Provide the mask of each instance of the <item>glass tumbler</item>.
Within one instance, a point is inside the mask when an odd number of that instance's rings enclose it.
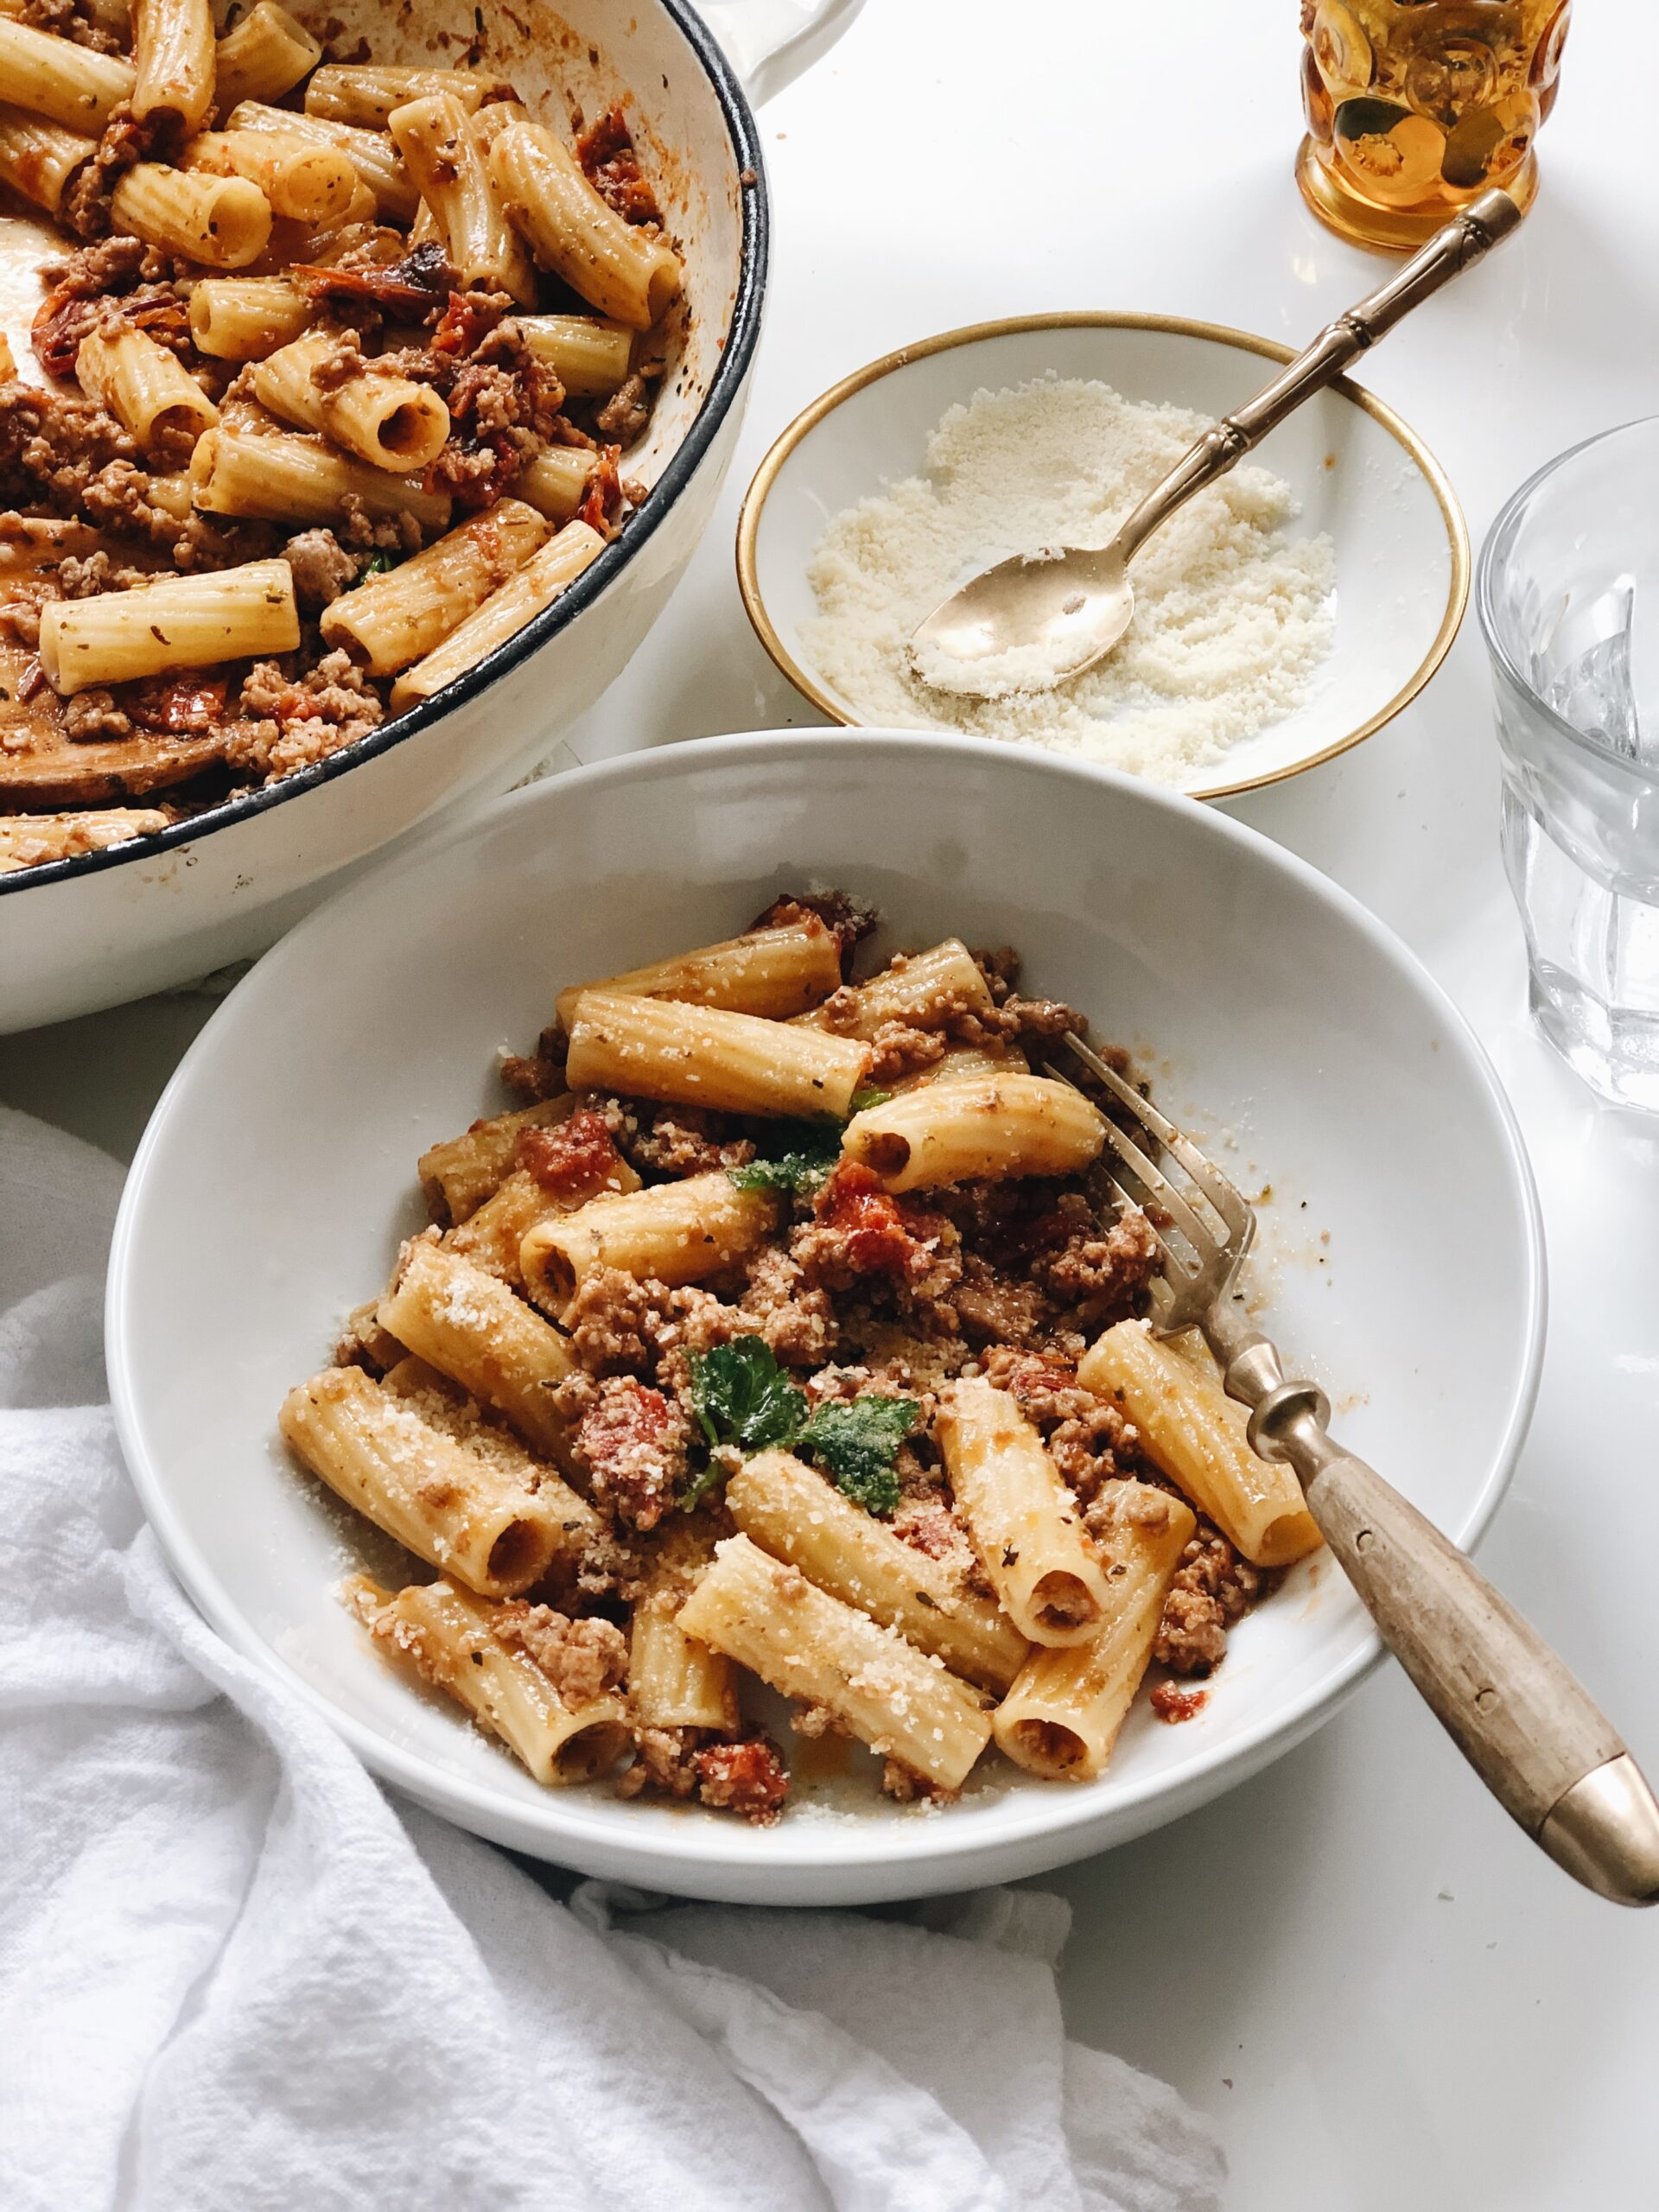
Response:
[[[1554,103],[1571,0],[1302,0],[1303,99],[1307,127],[1296,171],[1304,196],[1322,220],[1349,239],[1376,247],[1408,249],[1421,244],[1474,195],[1500,185],[1525,209],[1536,194],[1535,138]]]
[[[1526,928],[1533,1012],[1545,1034],[1585,1080],[1606,1099],[1659,1112],[1659,416],[1605,432],[1557,458],[1515,493],[1496,519],[1481,551],[1476,585],[1479,619],[1492,664],[1503,772],[1502,837],[1506,869]]]

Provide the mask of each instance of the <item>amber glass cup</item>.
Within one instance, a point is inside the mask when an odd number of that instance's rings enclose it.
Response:
[[[1554,103],[1571,0],[1302,0],[1303,99],[1308,129],[1299,157],[1297,181],[1320,219],[1350,240],[1385,250],[1414,248],[1482,190],[1502,186],[1525,210],[1537,192],[1535,138]]]

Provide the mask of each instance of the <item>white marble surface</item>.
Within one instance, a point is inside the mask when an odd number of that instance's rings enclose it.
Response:
[[[1075,2031],[1166,2074],[1220,2120],[1241,2212],[1553,2212],[1655,2202],[1659,1916],[1624,1915],[1573,1889],[1504,1822],[1391,1670],[1312,1743],[1220,1803],[1151,1839],[1052,1878],[1077,1910],[1065,1985]],[[582,760],[690,735],[816,719],[772,671],[743,620],[732,572],[731,535],[743,482],[781,424],[835,377],[910,338],[980,318],[1075,306],[1184,312],[1298,342],[1375,281],[1382,264],[1332,240],[1305,213],[1289,174],[1299,132],[1294,1],[1044,0],[1017,13],[984,0],[871,0],[841,48],[764,112],[777,213],[775,286],[746,435],[717,523],[645,651],[569,741]],[[1650,1771],[1659,1771],[1659,1625],[1650,1562],[1659,1555],[1659,1126],[1598,1106],[1528,1028],[1521,941],[1495,851],[1496,779],[1484,665],[1472,614],[1445,670],[1419,705],[1349,758],[1236,809],[1351,887],[1409,940],[1470,1013],[1516,1099],[1544,1195],[1554,1292],[1549,1354],[1535,1430],[1483,1560],[1615,1712]],[[1477,543],[1503,496],[1545,458],[1590,432],[1653,409],[1659,347],[1659,213],[1649,154],[1654,48],[1637,0],[1602,0],[1573,26],[1537,207],[1518,239],[1390,340],[1363,378],[1420,430],[1453,476]],[[209,1007],[174,998],[0,1043],[0,1096],[129,1152],[160,1085]],[[1436,1266],[1433,1224],[1401,1223]]]

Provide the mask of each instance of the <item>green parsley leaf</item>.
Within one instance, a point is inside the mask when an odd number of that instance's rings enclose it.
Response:
[[[727,1171],[729,1181],[740,1191],[769,1190],[789,1193],[814,1191],[827,1177],[840,1151],[841,1126],[834,1122],[780,1121],[769,1135],[781,1150]]]
[[[865,1088],[855,1091],[849,1102],[850,1112],[854,1115],[887,1103],[895,1094],[890,1090],[876,1088]]]
[[[388,573],[397,564],[391,552],[385,550],[377,550],[369,556],[359,573],[359,582],[370,576]]]
[[[690,1393],[694,1408],[709,1445],[733,1444],[748,1452],[791,1442],[800,1432],[808,1408],[804,1393],[789,1380],[770,1348],[757,1336],[744,1336],[690,1357]]]
[[[711,1460],[692,1479],[677,1501],[680,1509],[688,1513],[695,1510],[709,1493],[721,1484],[726,1471],[718,1460]]]
[[[899,1447],[920,1420],[920,1405],[911,1400],[868,1394],[850,1402],[830,1401],[816,1408],[799,1435],[800,1447],[811,1452],[838,1490],[874,1515],[890,1515],[899,1502],[900,1487],[893,1463]]]

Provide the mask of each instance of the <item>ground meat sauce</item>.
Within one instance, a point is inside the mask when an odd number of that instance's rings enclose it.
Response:
[[[617,390],[573,401],[525,338],[520,312],[595,313],[550,275],[526,302],[470,285],[440,243],[418,243],[379,218],[312,229],[279,219],[270,251],[238,276],[283,276],[309,296],[311,328],[338,339],[313,381],[327,392],[375,361],[438,392],[449,411],[449,436],[424,469],[424,488],[449,500],[448,520],[427,523],[348,493],[334,514],[308,527],[198,511],[184,480],[200,429],[186,410],[165,411],[138,436],[75,383],[86,340],[137,332],[165,351],[220,412],[221,435],[261,428],[315,435],[315,426],[275,422],[256,401],[243,365],[199,351],[191,327],[192,296],[202,279],[226,274],[113,232],[112,202],[123,179],[140,162],[175,162],[183,149],[176,117],[139,118],[122,101],[67,181],[59,213],[64,251],[45,262],[29,341],[43,381],[0,381],[0,505],[29,524],[74,524],[58,547],[38,541],[28,563],[0,563],[0,640],[35,657],[10,663],[3,687],[14,708],[0,739],[0,814],[49,813],[165,786],[169,800],[132,829],[136,835],[329,759],[373,733],[387,716],[392,674],[365,675],[358,647],[334,651],[320,622],[337,600],[510,494],[529,463],[552,448],[578,448],[594,457],[575,518],[613,537],[645,492],[622,471],[624,450],[645,436],[677,323],[643,334]],[[60,700],[36,652],[43,605],[276,557],[290,568],[302,640],[292,654],[198,671],[203,683],[144,687],[110,681]],[[659,209],[620,106],[582,131],[579,157],[601,195],[631,224],[661,226]],[[130,44],[87,0],[21,0],[23,21],[101,53]],[[162,752],[162,739],[207,737],[206,706],[218,704],[210,747]],[[29,863],[51,856],[51,835],[29,845]],[[52,833],[81,850],[70,824]]]
[[[791,1787],[785,1755],[736,1704],[721,1726],[664,1726],[628,1679],[640,1619],[672,1618],[734,1526],[724,1485],[757,1449],[781,1440],[808,1471],[843,1488],[916,1557],[918,1587],[995,1602],[992,1578],[954,1497],[939,1427],[958,1377],[1005,1392],[1040,1438],[1087,1540],[1105,1560],[1128,1531],[1167,1529],[1176,1489],[1121,1404],[1084,1387],[1078,1361],[1104,1327],[1147,1310],[1158,1247],[1144,1216],[1115,1203],[1087,1171],[892,1193],[872,1167],[836,1155],[833,1131],[602,1090],[569,1090],[568,1040],[556,1022],[503,1070],[521,1098],[565,1098],[561,1117],[513,1129],[498,1166],[534,1220],[575,1215],[637,1178],[646,1191],[723,1173],[773,1192],[772,1231],[690,1283],[601,1263],[579,1271],[573,1294],[542,1313],[569,1369],[543,1386],[561,1439],[556,1471],[595,1518],[545,1583],[497,1611],[499,1640],[533,1662],[569,1708],[613,1696],[623,1702],[629,1748],[612,1781],[620,1795],[705,1806],[766,1825],[779,1818]],[[1230,1630],[1273,1585],[1202,1515],[1172,1574],[1150,1649],[1152,1713],[1171,1724],[1198,1716]],[[987,985],[975,1015],[1024,1067],[1046,1043],[1082,1026],[1072,1008],[1019,993],[1018,960],[1001,947],[976,956]],[[243,681],[239,706],[294,731],[324,711],[344,712],[326,661],[308,678],[267,663]],[[826,927],[849,961],[873,918],[840,893],[774,900],[755,925]],[[382,1376],[406,1357],[369,1306],[352,1319],[338,1358]],[[429,1416],[475,1448],[523,1458],[517,1415],[471,1408],[467,1429],[439,1406]],[[946,1794],[881,1745],[879,1772],[887,1796],[925,1815]],[[880,1401],[903,1401],[906,1418],[881,1446],[887,1415],[842,1432],[861,1441],[841,1470],[823,1443],[835,1421]],[[213,700],[159,688],[143,709],[184,732],[213,717]],[[808,1741],[847,1732],[834,1707],[795,1698],[791,1730]],[[904,1027],[912,1037],[940,1037],[962,1014],[965,995],[952,991]],[[89,727],[110,730],[138,707],[86,695]],[[829,1006],[846,1034],[856,1030],[856,988],[843,983]],[[443,1217],[426,1236],[465,1254],[467,1229]],[[327,570],[347,555],[323,531],[309,554]],[[798,1753],[797,1784],[832,1770]],[[809,1588],[802,1566],[785,1569],[785,1595]]]
[[[551,1198],[568,1199],[600,1192],[608,1184],[616,1185],[623,1164],[603,1114],[590,1109],[577,1112],[550,1128],[532,1127],[525,1130],[518,1141],[518,1161]]]

